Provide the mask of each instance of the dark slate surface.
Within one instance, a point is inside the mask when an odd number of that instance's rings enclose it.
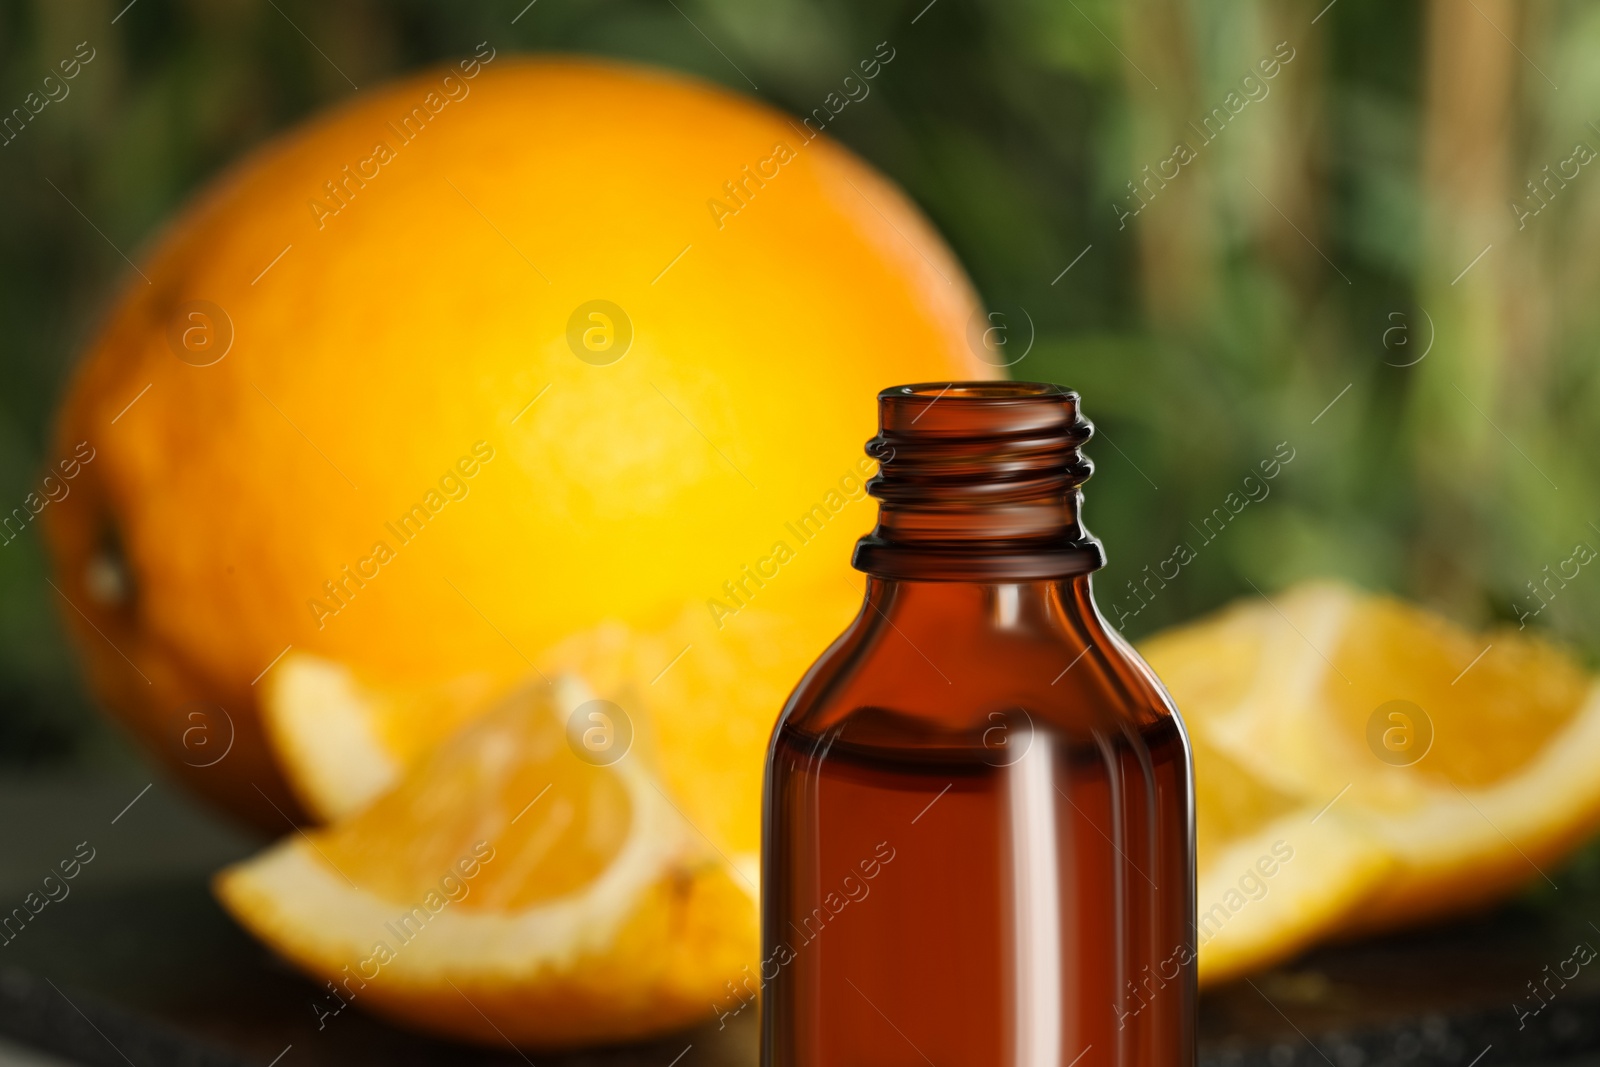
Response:
[[[65,899],[50,905],[14,940],[0,948],[0,1039],[77,1064],[202,1067],[536,1064],[547,1067],[731,1067],[755,1063],[754,1013],[645,1045],[560,1056],[448,1045],[397,1030],[351,1008],[317,1028],[316,989],[249,940],[213,902],[205,880],[210,869],[260,846],[218,824],[159,786],[119,814],[145,782],[0,782],[0,903],[17,903],[42,874],[86,839],[97,850]],[[1600,958],[1582,967],[1537,1013],[1528,985],[1563,969],[1580,940],[1600,949],[1600,896],[1577,874],[1554,872],[1560,886],[1474,921],[1321,950],[1295,963],[1207,994],[1201,1007],[1202,1064],[1232,1067],[1380,1067],[1393,1064],[1409,1067],[1600,1067]]]

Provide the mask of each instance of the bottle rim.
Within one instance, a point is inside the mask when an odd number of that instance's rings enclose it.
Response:
[[[890,387],[879,391],[879,401],[905,397],[924,397],[966,402],[1022,400],[1065,397],[1077,399],[1077,392],[1055,384],[1026,381],[994,380],[953,381],[917,383]]]

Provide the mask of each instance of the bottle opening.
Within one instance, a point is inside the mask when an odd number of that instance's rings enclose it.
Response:
[[[998,381],[972,381],[965,382],[927,383],[899,386],[885,391],[879,396],[898,395],[917,396],[990,399],[999,398],[1025,398],[1062,395],[1068,391],[1059,386],[1045,383]]]
[[[1061,577],[1093,570],[1104,564],[1103,549],[1079,522],[1080,488],[1093,469],[1080,450],[1094,429],[1081,413],[1078,394],[1050,383],[973,381],[900,385],[880,392],[880,432],[865,449],[881,466],[867,490],[880,501],[878,528],[857,544],[854,566],[879,577],[931,580],[1021,581]]]

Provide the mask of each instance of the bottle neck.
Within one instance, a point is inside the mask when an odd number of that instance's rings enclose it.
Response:
[[[1107,626],[1094,604],[1090,572],[1064,578],[1026,581],[988,581],[912,580],[868,575],[863,612],[866,621],[885,622],[913,642],[924,632],[937,632],[942,644],[961,633],[971,638],[983,633],[1025,635],[1037,638],[1052,634],[1073,644],[1093,644],[1104,639]]]
[[[1092,433],[1092,425],[1080,414],[1077,395],[1052,386],[993,382],[899,387],[880,394],[880,432],[866,449],[881,465],[867,490],[880,501],[877,527],[857,544],[854,566],[879,579],[1025,584],[1086,574],[1104,565],[1104,550],[1080,522],[1081,487],[1093,468],[1079,450]]]

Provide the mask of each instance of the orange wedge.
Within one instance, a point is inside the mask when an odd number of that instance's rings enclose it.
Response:
[[[859,604],[860,591],[842,581],[787,590],[775,584],[733,615],[715,615],[702,603],[685,604],[667,624],[651,631],[610,622],[577,634],[536,657],[534,679],[577,676],[599,697],[616,703],[630,726],[652,737],[663,782],[687,816],[754,879],[760,843],[759,801],[767,740],[783,701],[821,649],[842,631]],[[430,688],[399,688],[324,659],[292,650],[268,677],[262,715],[276,760],[302,807],[324,823],[352,815],[398,781],[408,767],[488,706],[501,682],[481,674]]]
[[[570,740],[573,712],[594,705],[582,685],[560,680],[527,688],[416,762],[393,788],[335,826],[290,836],[269,851],[219,874],[215,889],[231,913],[255,935],[323,983],[326,995],[318,1011],[323,1025],[350,1004],[369,1009],[405,1025],[478,1042],[545,1048],[642,1037],[703,1022],[759,955],[753,890],[685,818],[663,790],[643,746],[608,764]]]
[[[1474,635],[1418,608],[1334,583],[1318,582],[1241,602],[1208,619],[1155,636],[1140,646],[1181,709],[1195,747],[1204,928],[1207,881],[1225,886],[1246,852],[1259,851],[1272,818],[1300,819],[1327,840],[1298,847],[1283,873],[1317,869],[1318,905],[1279,892],[1281,880],[1239,912],[1252,932],[1248,944],[1223,935],[1201,945],[1201,979],[1213,982],[1283,958],[1316,940],[1455,914],[1488,904],[1537,879],[1600,825],[1600,780],[1591,769],[1600,749],[1600,689],[1570,657],[1542,640],[1509,629]],[[1219,818],[1229,791],[1245,795],[1241,817]],[[1349,878],[1352,870],[1379,873]]]

